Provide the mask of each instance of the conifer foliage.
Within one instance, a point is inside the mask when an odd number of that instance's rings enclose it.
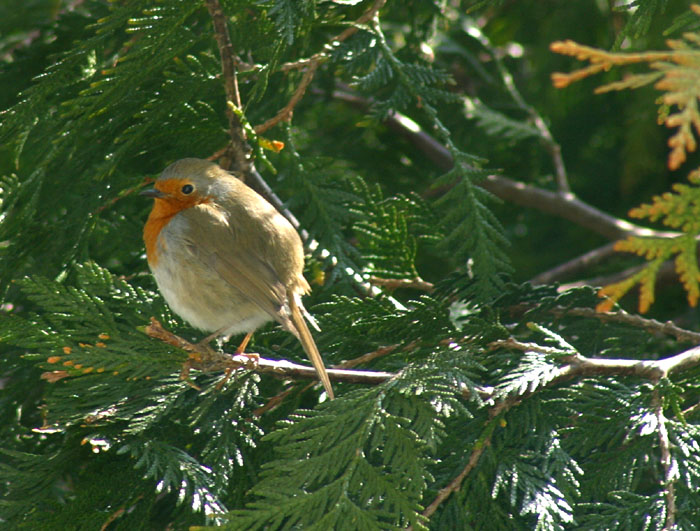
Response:
[[[628,313],[615,303],[636,283],[642,284],[641,309],[649,309],[666,260],[673,258],[691,307],[700,297],[697,251],[697,169],[687,184],[611,199],[613,176],[632,173],[609,162],[612,174],[584,180],[607,144],[625,143],[631,158],[649,156],[650,133],[636,152],[639,131],[614,118],[592,89],[574,83],[570,97],[548,83],[553,70],[576,67],[548,49],[591,61],[592,67],[553,79],[559,88],[617,65],[648,62],[653,70],[607,86],[616,89],[641,87],[665,77],[663,119],[678,129],[670,139],[672,170],[691,162],[698,132],[697,103],[697,15],[669,1],[638,0],[613,13],[572,4],[550,13],[560,24],[540,23],[551,2],[331,0],[34,0],[0,3],[0,525],[12,529],[490,529],[696,529],[700,520],[700,335],[696,313],[672,296],[660,296],[659,320]],[[314,332],[338,396],[331,402],[308,379],[303,350],[292,336],[271,324],[257,331],[248,349],[262,357],[255,367],[232,358],[230,345],[203,357],[194,345],[203,336],[169,311],[148,270],[140,232],[151,204],[137,194],[168,164],[183,157],[209,158],[236,172],[297,224],[307,246],[306,276],[314,288],[306,303],[322,330]],[[595,282],[556,286],[550,280],[597,265],[606,276],[634,265],[609,283],[604,309]],[[595,237],[562,233],[561,226],[514,205],[528,206],[618,241],[595,250]],[[652,49],[661,34],[686,32],[659,56],[616,52],[622,46]],[[661,222],[678,232],[653,230],[614,217],[622,202],[635,218]],[[604,263],[614,247],[646,256],[649,265]],[[605,100],[629,113],[655,105],[647,98]],[[577,101],[585,101],[592,124],[574,125],[570,116],[582,117]],[[578,190],[601,201],[597,208],[575,197]],[[589,47],[566,39],[597,38]]]

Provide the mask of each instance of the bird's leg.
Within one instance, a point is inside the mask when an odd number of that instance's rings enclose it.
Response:
[[[243,356],[249,359],[251,364],[255,367],[260,357],[258,353],[245,353],[245,349],[253,335],[253,331],[248,332],[239,346],[235,351],[234,356]]]
[[[260,356],[256,353],[245,353],[244,351],[253,335],[253,331],[247,333],[243,340],[235,352],[233,356],[242,356],[249,359],[249,364],[254,368],[256,367]],[[221,389],[229,379],[233,371],[233,368],[227,368],[224,377],[217,385],[217,389]]]

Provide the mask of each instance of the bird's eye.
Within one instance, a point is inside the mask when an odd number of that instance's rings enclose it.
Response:
[[[190,184],[187,184],[183,186],[181,190],[183,194],[187,195],[193,192],[194,191],[194,187]]]

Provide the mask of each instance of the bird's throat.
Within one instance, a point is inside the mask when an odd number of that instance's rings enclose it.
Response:
[[[143,237],[145,244],[148,261],[152,268],[157,264],[158,258],[157,240],[162,230],[171,220],[176,214],[182,210],[182,205],[162,199],[156,199],[152,210],[144,227]]]

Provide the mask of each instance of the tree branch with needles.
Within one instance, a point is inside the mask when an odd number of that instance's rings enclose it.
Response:
[[[673,373],[700,365],[700,347],[696,346],[673,356],[660,360],[639,360],[588,358],[579,354],[569,357],[570,362],[562,366],[544,383],[519,395],[513,395],[497,398],[493,392],[491,399],[497,399],[496,404],[490,408],[488,416],[492,419],[481,437],[474,446],[467,464],[448,484],[439,491],[437,496],[424,510],[423,515],[429,517],[455,492],[459,490],[464,480],[476,466],[484,450],[490,442],[495,419],[530,396],[542,390],[556,386],[573,379],[596,375],[619,376],[632,376],[650,380],[655,383]],[[671,529],[675,521],[675,497],[673,487],[673,462],[670,453],[670,441],[666,430],[661,401],[657,398],[655,409],[658,420],[658,432],[664,470],[664,490],[668,513],[665,529]],[[524,343],[512,338],[493,342],[489,345],[493,349],[505,348],[547,354],[553,353],[551,348],[532,343]],[[658,397],[658,390],[654,390],[655,396]]]
[[[588,267],[595,265],[616,254],[615,243],[630,236],[672,239],[681,236],[682,232],[657,230],[642,226],[611,215],[580,199],[569,190],[561,152],[539,115],[532,111],[532,117],[553,160],[553,164],[558,174],[557,179],[559,190],[552,191],[496,174],[489,175],[478,184],[502,200],[559,217],[603,236],[613,242],[596,250],[588,252],[533,278],[534,283],[552,282],[572,274],[578,274]],[[442,171],[450,171],[454,165],[454,160],[448,149],[405,114],[393,111],[383,120],[387,127],[408,141]],[[348,87],[340,85],[333,93],[333,97],[365,112],[370,109],[373,102],[354,93]],[[677,278],[674,267],[662,267],[657,279],[661,282]],[[453,184],[429,189],[422,195],[429,197],[443,195]],[[609,278],[597,279],[593,285],[614,282],[620,275]],[[623,274],[632,274],[639,268],[633,268]]]
[[[256,133],[261,134],[283,121],[291,120],[294,108],[301,101],[319,66],[328,59],[327,51],[336,45],[346,40],[357,32],[361,26],[372,19],[385,4],[387,0],[375,0],[371,7],[364,13],[349,27],[326,44],[323,50],[305,59],[282,65],[281,69],[284,73],[295,69],[306,68],[302,79],[288,103],[273,117],[261,124],[254,127]]]

